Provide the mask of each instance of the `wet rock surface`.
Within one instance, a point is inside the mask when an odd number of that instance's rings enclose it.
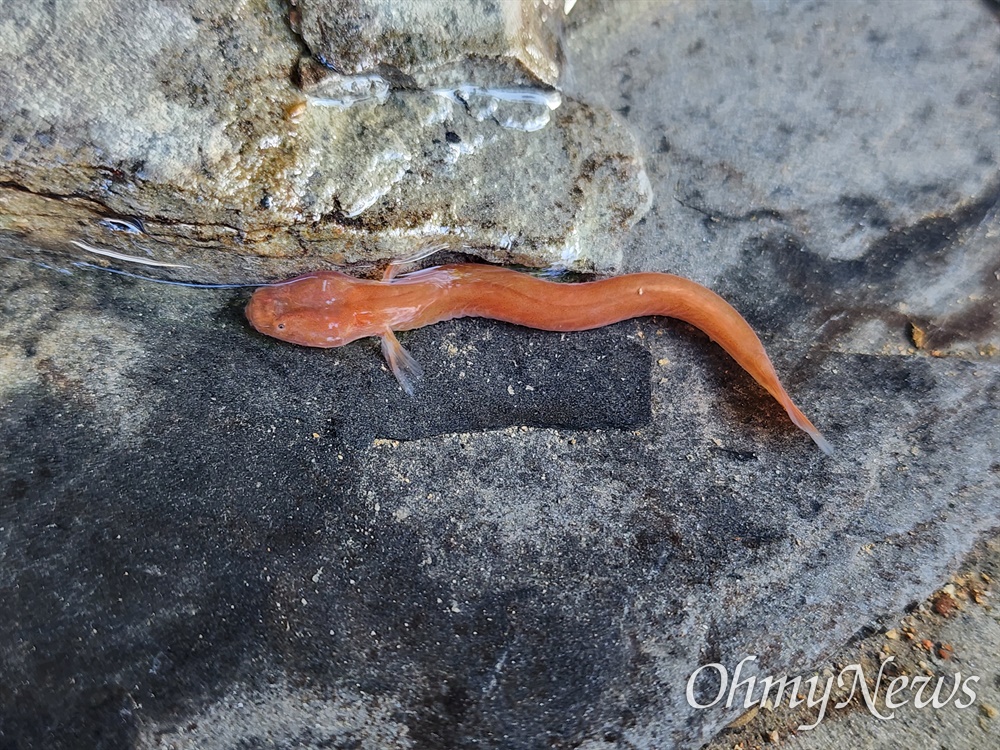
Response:
[[[360,76],[361,59],[340,77],[315,61],[333,52],[309,34],[314,19],[330,17],[331,9],[315,2],[296,8],[305,38],[294,34],[286,5],[276,0],[257,0],[232,7],[192,0],[180,4],[128,6],[67,1],[57,8],[10,2],[15,11],[0,29],[0,232],[0,245],[9,256],[26,257],[26,248],[106,264],[108,251],[119,254],[116,263],[152,275],[202,282],[271,280],[325,266],[411,256],[422,244],[441,243],[503,262],[605,271],[621,265],[621,235],[649,209],[649,187],[633,135],[616,114],[563,98],[544,84],[554,76],[533,77],[507,62],[510,44],[480,29],[479,42],[430,58],[429,70],[386,72],[394,53]],[[500,3],[478,23],[515,32],[511,12],[529,26],[554,11],[544,4]],[[343,7],[343,23],[361,24],[363,2]],[[414,33],[411,54],[432,54]],[[380,22],[398,53],[404,40]],[[543,55],[539,44],[523,39],[520,47]],[[438,17],[431,13],[420,28],[434,27]]]
[[[70,266],[0,260],[0,610],[0,733],[19,747],[536,747],[698,747],[743,710],[693,709],[684,697],[689,675],[700,665],[757,655],[760,673],[806,673],[866,627],[880,627],[941,586],[979,538],[1000,526],[998,414],[1000,175],[997,168],[997,20],[987,4],[970,3],[577,4],[565,42],[580,111],[616,110],[644,151],[657,201],[629,237],[627,267],[687,274],[729,297],[759,332],[790,392],[837,448],[824,457],[724,353],[687,325],[652,318],[579,334],[543,334],[487,321],[459,320],[400,336],[427,372],[414,400],[401,393],[370,342],[328,351],[302,349],[258,337],[241,317],[248,292],[172,287]],[[5,252],[30,259],[30,248],[8,233]],[[43,197],[58,166],[20,196]]]

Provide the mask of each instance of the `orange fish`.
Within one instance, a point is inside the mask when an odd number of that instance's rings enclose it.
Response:
[[[635,317],[664,316],[680,319],[697,327],[715,341],[785,409],[794,424],[808,434],[827,455],[833,452],[831,446],[784,390],[759,338],[738,312],[718,294],[690,280],[664,273],[639,273],[582,283],[557,283],[492,265],[460,264],[438,266],[395,277],[398,264],[392,264],[381,281],[360,279],[333,271],[318,271],[256,290],[245,311],[250,322],[260,333],[292,343],[312,347],[335,348],[365,337],[380,336],[384,356],[403,389],[410,394],[421,373],[419,365],[401,345],[393,332],[412,329],[459,317],[484,317],[537,329],[565,332],[593,329]]]

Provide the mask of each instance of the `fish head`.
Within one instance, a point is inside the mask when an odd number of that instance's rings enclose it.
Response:
[[[321,271],[308,274],[276,284],[258,288],[253,294],[246,308],[246,315],[252,326],[262,334],[297,345],[326,348],[337,347],[371,334],[359,325],[358,306],[358,287],[366,282],[334,271]]]

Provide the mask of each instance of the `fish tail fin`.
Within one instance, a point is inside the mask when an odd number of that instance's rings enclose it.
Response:
[[[786,406],[786,410],[793,423],[808,435],[825,455],[832,455],[834,451],[832,446],[801,410],[789,401]]]
[[[392,331],[388,330],[380,335],[382,352],[391,370],[402,388],[408,395],[413,396],[415,383],[423,377],[423,371],[420,365],[400,343]]]

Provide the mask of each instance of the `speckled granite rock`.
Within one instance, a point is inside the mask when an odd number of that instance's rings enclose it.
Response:
[[[440,243],[500,261],[604,271],[620,265],[620,236],[649,208],[649,186],[632,134],[615,114],[564,98],[485,53],[488,42],[500,57],[511,49],[486,32],[472,49],[448,49],[449,76],[434,77],[436,58],[425,60],[430,79],[397,81],[381,64],[371,75],[344,79],[318,67],[285,21],[287,7],[276,0],[255,0],[235,7],[194,0],[171,4],[117,5],[70,1],[53,9],[24,2],[6,3],[14,12],[0,22],[0,244],[25,256],[25,246],[144,273],[196,281],[259,281],[311,270],[317,266],[412,256],[421,245]],[[500,3],[494,10],[519,16],[529,27],[546,4]],[[311,28],[324,9],[313,3],[301,8],[306,31]],[[521,59],[538,45],[523,39]],[[401,51],[401,39],[393,37],[391,60]],[[432,54],[414,39],[416,52]]]
[[[838,449],[824,458],[722,352],[685,325],[652,319],[564,337],[467,319],[402,336],[427,373],[416,399],[406,398],[364,342],[334,351],[305,350],[256,337],[243,320],[244,292],[168,287],[71,267],[72,275],[6,260],[0,273],[0,611],[0,732],[23,747],[95,746],[158,747],[698,747],[739,712],[689,707],[684,688],[696,666],[757,655],[761,673],[807,672],[859,631],[893,618],[938,587],[980,536],[1000,527],[1000,369],[997,127],[998,25],[987,5],[951,3],[578,3],[565,45],[577,72],[573,97],[618,109],[644,148],[658,201],[630,236],[629,267],[684,272],[729,297],[759,331],[789,389]],[[784,132],[786,152],[766,149]],[[932,104],[918,128],[911,116]]]

